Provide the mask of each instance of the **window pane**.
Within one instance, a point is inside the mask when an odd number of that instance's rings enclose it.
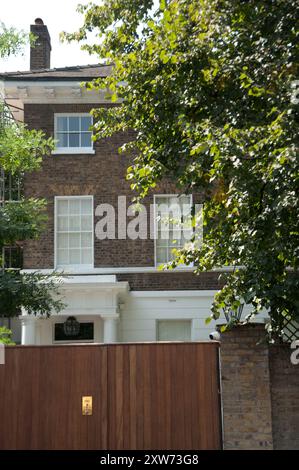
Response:
[[[70,233],[69,236],[69,244],[70,248],[80,248],[80,235],[79,233],[77,234]]]
[[[69,204],[69,214],[80,214],[80,199],[70,199]]]
[[[82,252],[82,264],[92,264],[92,250],[90,249],[83,249]]]
[[[73,133],[69,134],[69,147],[77,147],[81,146],[79,144],[79,132],[78,134],[76,133],[71,134]]]
[[[58,250],[57,255],[57,264],[60,265],[64,265],[69,264],[68,254],[67,250]]]
[[[169,203],[168,201],[169,206],[175,206],[180,204],[180,198],[179,198],[176,196],[173,196],[169,197]]]
[[[179,321],[173,320],[168,320],[164,321],[158,321],[158,341],[191,341],[191,321],[189,320],[184,321],[178,320]]]
[[[63,133],[58,133],[56,137],[57,141],[58,139],[57,146],[58,147],[68,147],[68,134]]]
[[[179,199],[181,205],[188,205],[190,208],[191,202],[191,196],[181,196]]]
[[[57,117],[57,131],[62,131],[67,132],[68,130],[68,118],[66,117]]]
[[[68,234],[62,233],[64,234],[58,234],[57,239],[57,243],[58,249],[67,248],[68,248]]]
[[[92,230],[92,220],[91,216],[82,216],[82,229],[83,231],[87,231]]]
[[[81,118],[81,131],[88,131],[92,123],[92,119],[91,116],[84,116],[82,117]]]
[[[173,260],[177,257],[176,256],[173,252],[172,253],[173,249],[179,249],[179,247],[173,247],[169,249],[168,258],[169,258],[168,261],[172,261]]]
[[[161,230],[159,230],[158,233],[158,239],[163,241],[165,246],[166,244],[167,246],[167,244],[170,237],[169,234],[169,230],[165,229]]]
[[[80,264],[80,258],[81,260],[80,254],[80,250],[78,249],[71,249],[69,253],[70,264],[73,265]]]
[[[80,117],[69,117],[69,130],[70,132],[77,131],[79,132],[79,121]]]
[[[170,230],[169,233],[169,237],[171,242],[176,239],[177,243],[180,242],[180,241],[182,237],[182,230],[178,229],[175,230]]]
[[[164,240],[160,238],[157,238],[156,245],[157,243],[157,247],[167,247],[169,242],[168,240]]]
[[[189,232],[182,223],[182,219],[189,220],[189,216],[182,217],[183,215],[190,214],[190,207],[191,197],[190,195],[186,196],[185,195],[178,197],[174,195],[165,197],[161,196],[155,198],[156,206],[156,214],[162,218],[156,222],[157,237],[156,246],[156,259],[157,263],[165,263],[175,258],[175,256],[172,252],[173,249],[181,249],[184,245],[185,240],[183,236],[185,229],[187,239]]]
[[[68,214],[68,200],[58,200],[57,203],[58,214]]]
[[[193,231],[191,230],[183,230],[182,235],[182,239],[181,241],[183,245],[191,240],[193,236]]]
[[[81,229],[80,222],[80,216],[70,216],[69,219],[69,230],[72,231],[79,231]]]
[[[85,198],[81,200],[81,213],[84,214],[92,214],[92,209],[93,211],[92,204],[92,199],[86,198]]]
[[[91,147],[92,145],[91,137],[91,133],[82,133],[81,136],[81,147]]]
[[[163,232],[168,232],[171,225],[169,219],[169,217],[165,216],[162,217],[162,218],[157,221],[157,225],[158,231],[162,233]]]
[[[170,239],[170,241],[169,245],[171,248],[175,248],[177,249],[181,246],[181,242],[180,239]]]
[[[90,233],[82,233],[81,238],[81,247],[90,248],[92,247],[92,234]]]
[[[58,231],[68,231],[68,218],[64,216],[58,216]]]
[[[80,329],[78,333],[79,334],[70,335],[66,335],[64,329],[64,324],[62,323],[55,323],[54,332],[54,337],[55,341],[62,341],[66,342],[75,341],[89,341],[94,339],[94,323],[89,322],[91,323],[80,323]]]
[[[157,263],[166,263],[167,261],[167,249],[165,248],[157,248]]]
[[[92,198],[86,197],[71,197],[68,199],[58,199],[56,204],[57,210],[57,256],[56,258],[58,266],[93,265],[93,236],[92,232],[93,226],[93,209]]]

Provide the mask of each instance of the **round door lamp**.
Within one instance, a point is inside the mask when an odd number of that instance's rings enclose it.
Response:
[[[63,325],[65,335],[68,336],[78,336],[80,329],[80,324],[76,319],[75,317],[71,316],[67,318]]]

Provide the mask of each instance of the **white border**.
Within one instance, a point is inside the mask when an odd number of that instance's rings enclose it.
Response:
[[[88,198],[92,200],[92,255],[93,263],[90,265],[69,265],[62,267],[57,268],[62,271],[68,270],[68,269],[77,271],[77,269],[90,269],[90,270],[94,269],[94,195],[83,195],[79,196],[75,195],[71,195],[69,196],[54,196],[54,271],[57,267],[57,200],[74,199],[86,199]]]
[[[165,298],[173,299],[177,297],[213,297],[219,291],[214,289],[208,290],[197,290],[194,289],[190,290],[176,290],[170,291],[172,290],[156,291],[130,291],[129,295],[134,297],[151,298],[156,297],[160,298],[164,297]]]
[[[158,268],[166,263],[162,263],[158,264],[157,261],[157,255],[156,257],[157,249],[157,214],[156,209],[157,205],[156,202],[156,198],[163,197],[167,198],[168,197],[175,197],[179,198],[181,196],[190,196],[190,207],[192,210],[193,200],[193,194],[183,194],[175,193],[177,194],[172,193],[172,194],[153,194],[154,212],[154,259],[155,267]],[[189,267],[193,269],[193,265],[192,264],[188,265],[189,266],[183,265],[177,266],[177,270],[185,269]]]
[[[184,272],[193,272],[197,268],[193,266],[183,266],[170,270],[162,270],[155,266],[131,267],[98,267],[89,269],[81,266],[81,269],[75,270],[70,267],[64,270],[59,268],[57,272],[62,274],[83,275],[95,275],[110,274],[114,275],[119,274],[123,274],[154,273],[164,273],[173,274]],[[219,272],[231,272],[237,269],[242,269],[242,266],[224,266],[221,267],[202,272],[202,274],[206,273]],[[42,269],[37,269],[23,269],[20,273],[32,273],[37,272],[43,274],[50,274],[54,272],[56,268]]]
[[[52,151],[52,155],[59,154],[94,154],[95,152],[94,147],[94,143],[92,140],[92,144],[91,147],[55,147],[54,151]],[[57,118],[60,117],[91,117],[91,125],[93,125],[93,117],[90,113],[86,112],[88,113],[54,113],[54,140],[57,141],[56,137],[57,133]]]

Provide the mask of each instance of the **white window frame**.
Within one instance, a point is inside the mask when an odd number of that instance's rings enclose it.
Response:
[[[79,196],[75,196],[55,196],[54,201],[54,263],[55,269],[66,269],[64,270],[71,269],[79,270],[86,269],[94,269],[94,195],[85,195]],[[57,222],[57,202],[60,200],[69,200],[72,199],[91,199],[92,203],[92,258],[93,262],[90,264],[84,264],[70,265],[72,264],[61,266],[57,266],[57,234],[58,236],[57,227],[58,229]]]
[[[175,322],[186,322],[190,323],[190,338],[188,341],[178,340],[168,340],[171,342],[192,342],[193,330],[193,319],[187,318],[186,319],[182,318],[160,318],[156,319],[156,341],[159,342],[165,342],[165,340],[160,340],[159,337],[159,323],[162,322],[170,322],[168,323]]]
[[[91,146],[89,147],[55,147],[51,154],[95,154],[95,151],[93,145],[93,141],[91,141]],[[93,117],[89,114],[91,113],[54,113],[54,139],[57,141],[56,137],[58,132],[57,127],[57,121],[58,117],[91,117],[91,125],[93,125]]]
[[[165,264],[166,263],[158,263],[157,260],[157,236],[158,232],[157,223],[157,204],[156,202],[157,198],[167,198],[171,197],[188,196],[190,197],[190,209],[192,209],[193,203],[193,195],[191,194],[180,194],[172,193],[170,194],[155,194],[154,197],[154,235],[155,233],[154,242],[154,249],[155,267],[158,267]],[[185,265],[180,265],[175,268],[177,269],[183,269],[189,266],[192,267],[193,263],[187,266]]]

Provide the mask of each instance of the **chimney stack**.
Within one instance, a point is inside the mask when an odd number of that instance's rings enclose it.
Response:
[[[51,39],[46,25],[44,25],[43,20],[39,18],[35,19],[35,23],[30,26],[31,35],[32,33],[36,38],[34,44],[30,48],[30,70],[47,69],[51,68],[50,67],[51,43]]]

